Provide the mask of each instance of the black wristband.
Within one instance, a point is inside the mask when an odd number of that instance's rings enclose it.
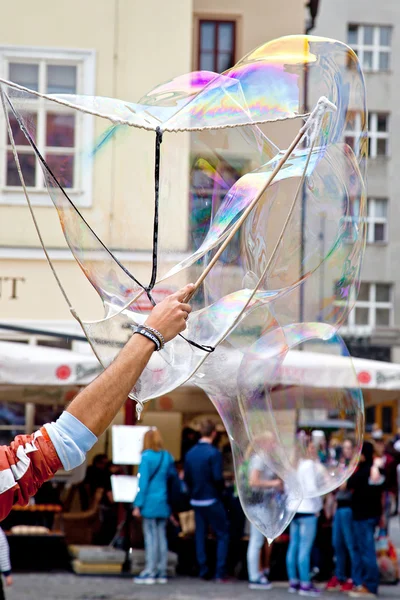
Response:
[[[161,344],[159,339],[154,334],[144,327],[140,326],[139,326],[134,333],[134,334],[138,334],[143,336],[150,340],[154,343],[156,347],[156,351],[159,351],[161,348]]]

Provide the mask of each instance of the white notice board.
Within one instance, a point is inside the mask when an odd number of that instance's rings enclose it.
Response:
[[[139,465],[141,461],[141,455],[143,447],[143,440],[145,433],[151,428],[144,426],[112,425],[112,460],[115,465]]]
[[[136,496],[138,489],[138,478],[133,476],[123,475],[111,475],[111,481],[112,491],[114,502],[129,503],[133,503],[133,501]]]

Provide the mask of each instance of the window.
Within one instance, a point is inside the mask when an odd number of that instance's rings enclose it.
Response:
[[[389,70],[390,66],[391,52],[391,38],[392,28],[388,26],[358,25],[352,24],[348,26],[348,43],[353,49],[358,56],[363,69],[371,71],[376,71]]]
[[[393,314],[392,285],[385,283],[369,283],[361,282],[359,293],[353,309],[349,315],[346,329],[350,331],[358,331],[362,334],[368,334],[377,327],[390,327],[393,323]],[[344,301],[339,300],[335,302],[337,306],[343,305]]]
[[[388,242],[388,227],[387,216],[388,200],[385,198],[368,198],[367,203],[367,243]]]
[[[368,157],[373,158],[381,156],[389,156],[389,114],[386,113],[370,112],[368,116],[368,136],[369,140],[368,147]],[[346,124],[345,137],[345,142],[357,153],[359,149],[358,144],[360,143],[361,129],[361,117],[360,113],[353,111],[353,113],[350,112],[348,120]]]
[[[365,408],[365,428],[368,433],[372,432],[373,428],[373,426],[376,422],[376,410],[375,406],[370,406]]]
[[[367,216],[366,220],[367,224],[367,243],[371,244],[376,243],[384,243],[388,242],[388,198],[373,198],[371,197],[367,199]],[[354,242],[354,230],[352,224],[353,218],[348,216],[349,228],[346,234],[346,240],[350,243]],[[356,222],[358,221],[359,209],[359,205],[358,201],[354,201],[354,218]]]
[[[234,65],[235,57],[236,21],[230,21],[199,20],[199,27],[198,67],[201,70],[211,71],[220,73]]]
[[[243,162],[230,160],[229,163],[224,161],[217,165],[211,165],[203,159],[199,160],[195,159],[193,163],[194,167],[191,174],[190,185],[190,224],[189,228],[191,249],[196,250],[202,244],[206,232],[205,228],[210,222],[212,211],[217,209],[225,200],[226,195],[234,184],[242,175],[244,171]],[[239,230],[219,259],[224,262],[234,264],[238,262],[240,254],[240,232]],[[218,174],[218,179],[209,174],[215,170]]]
[[[389,118],[388,114],[371,112],[373,113],[369,113],[368,122],[369,149],[368,154],[372,159],[378,156],[389,156]]]
[[[25,119],[36,133],[35,140],[50,169],[54,170],[63,186],[78,205],[87,206],[91,204],[91,176],[90,169],[81,166],[78,152],[82,139],[89,139],[93,134],[91,117],[41,98],[24,99]],[[94,94],[94,57],[92,51],[33,50],[29,49],[0,47],[0,72],[6,79],[44,94]],[[19,156],[23,175],[33,203],[40,205],[50,205],[42,171],[31,147],[21,131],[15,118],[10,114],[10,122]],[[0,175],[1,193],[0,202],[14,204],[25,203],[8,135],[5,128],[0,134],[5,143],[5,155],[1,163]],[[14,98],[14,104],[18,109],[18,97]]]

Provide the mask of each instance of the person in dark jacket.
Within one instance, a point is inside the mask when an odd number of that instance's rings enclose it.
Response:
[[[226,514],[221,498],[221,494],[224,488],[222,465],[222,455],[213,445],[216,435],[215,424],[208,420],[201,423],[201,439],[187,454],[185,458],[185,481],[191,498],[190,502],[195,512],[196,534],[196,551],[201,577],[205,579],[209,578],[206,549],[206,540],[208,525],[212,528],[216,536],[217,542],[217,560],[215,578],[218,583],[224,580],[229,540],[229,526]]]
[[[144,437],[142,458],[139,469],[139,489],[134,501],[133,516],[138,517],[142,515],[145,546],[145,569],[134,579],[135,583],[151,584],[158,583],[167,583],[167,559],[168,551],[166,531],[167,521],[171,514],[171,508],[168,503],[168,477],[174,464],[174,460],[171,454],[164,450],[161,436],[157,428],[151,428]]]
[[[364,442],[358,467],[348,481],[347,488],[352,491],[352,499],[351,503],[353,518],[353,526],[355,550],[353,557],[353,574],[355,589],[348,594],[352,597],[361,597],[376,596],[380,578],[375,549],[375,530],[382,516],[382,499],[384,476],[373,464],[373,454],[374,450],[372,444],[368,442]]]

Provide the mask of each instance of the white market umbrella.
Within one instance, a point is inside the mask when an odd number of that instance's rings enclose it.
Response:
[[[354,374],[349,368],[349,358],[344,356],[313,352],[290,351],[283,364],[281,384],[290,385],[300,385],[308,387],[331,388],[348,388],[354,386]],[[353,358],[352,363],[361,389],[400,390],[400,365],[398,364],[358,358]]]
[[[55,386],[86,385],[91,381],[102,371],[102,367],[94,356],[56,348],[51,348],[11,342],[0,342],[0,385],[42,385]]]

